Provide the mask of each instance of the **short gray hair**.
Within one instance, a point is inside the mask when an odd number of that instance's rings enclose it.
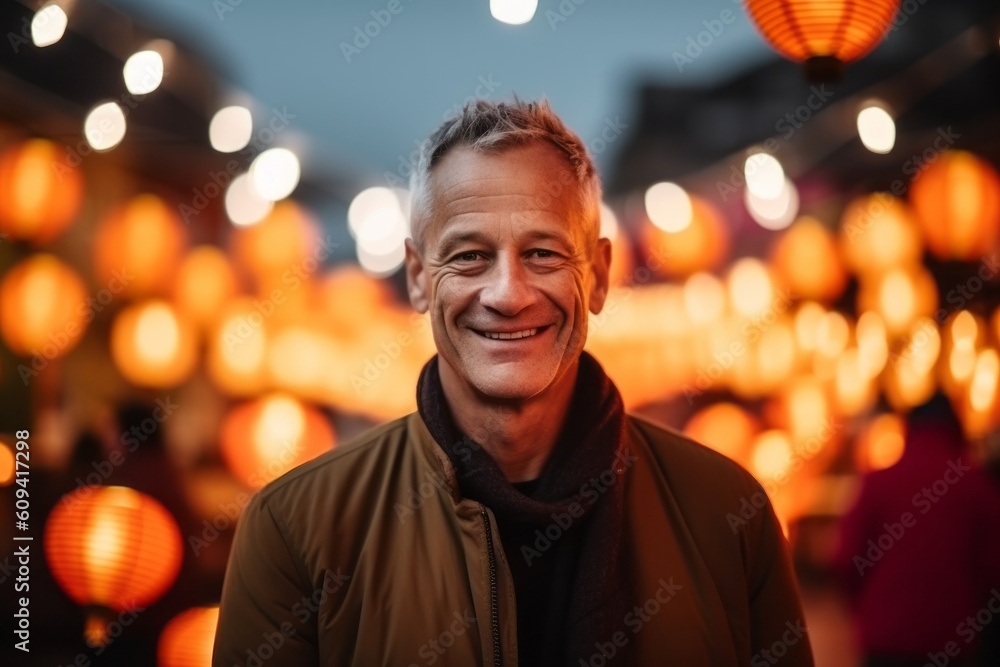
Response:
[[[564,154],[573,170],[578,188],[581,218],[593,227],[591,239],[595,242],[599,235],[601,188],[599,177],[593,161],[580,137],[566,126],[546,100],[524,101],[514,96],[510,102],[496,102],[480,99],[466,103],[459,113],[439,126],[422,145],[418,162],[410,180],[410,200],[411,234],[418,247],[423,250],[423,229],[432,212],[431,205],[430,179],[433,169],[450,150],[459,146],[466,146],[477,152],[501,152],[506,149],[528,145],[535,142],[548,142]],[[562,184],[554,180],[553,185],[561,190]]]

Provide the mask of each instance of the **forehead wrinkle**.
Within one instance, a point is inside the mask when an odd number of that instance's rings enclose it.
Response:
[[[532,207],[517,207],[522,211],[548,211],[551,209],[537,208],[537,203],[534,202],[535,197],[529,194],[509,193],[483,194],[472,194],[448,200],[442,204],[442,209],[446,210],[454,208],[458,208],[462,212],[466,212],[470,207],[474,210],[480,210],[474,205],[478,202],[484,202],[487,200],[508,199],[524,199]]]

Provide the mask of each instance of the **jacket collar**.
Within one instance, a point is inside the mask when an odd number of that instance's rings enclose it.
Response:
[[[435,479],[443,482],[453,501],[457,504],[463,500],[460,490],[456,472],[448,456],[432,436],[426,425],[418,412],[413,412],[408,417],[408,429],[415,437],[419,454],[430,468]]]

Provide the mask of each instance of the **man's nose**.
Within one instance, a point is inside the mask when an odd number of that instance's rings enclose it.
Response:
[[[481,304],[505,316],[513,316],[534,302],[536,298],[536,292],[531,283],[531,275],[518,256],[499,255],[485,276],[487,283],[480,292],[480,300]]]

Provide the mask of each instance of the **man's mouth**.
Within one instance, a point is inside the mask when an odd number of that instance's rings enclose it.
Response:
[[[517,331],[504,332],[498,331],[490,331],[473,329],[478,335],[494,340],[515,340],[532,337],[545,330],[549,325],[545,326],[525,329]]]

